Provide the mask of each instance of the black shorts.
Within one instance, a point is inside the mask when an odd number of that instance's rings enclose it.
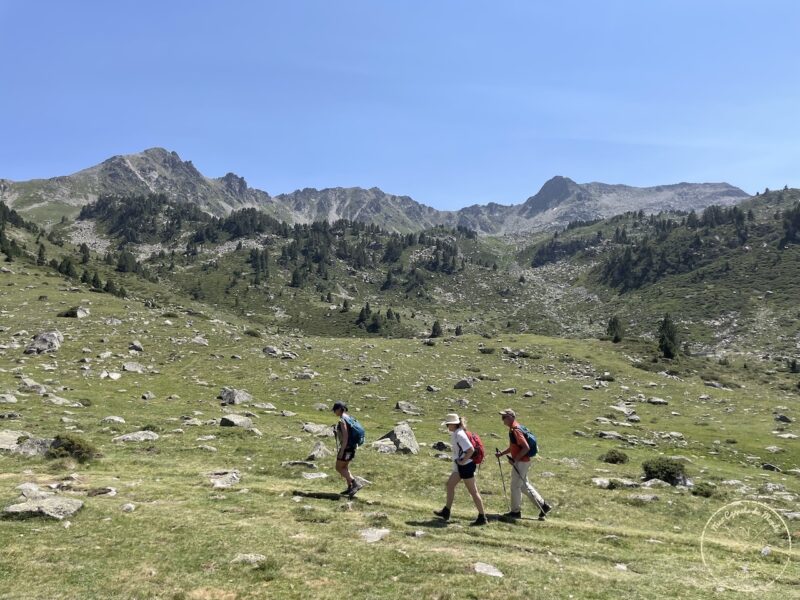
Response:
[[[337,457],[337,459],[345,462],[349,462],[353,460],[355,456],[356,450],[354,447],[349,449],[345,449],[342,453],[341,458]]]
[[[474,478],[477,466],[474,462],[471,461],[465,465],[456,464],[460,478],[463,480]]]

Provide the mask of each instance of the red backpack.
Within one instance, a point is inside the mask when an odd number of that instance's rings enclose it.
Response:
[[[467,430],[466,434],[468,438],[474,449],[474,452],[471,458],[476,465],[480,465],[484,461],[485,453],[484,446],[480,437],[475,433],[468,431]]]

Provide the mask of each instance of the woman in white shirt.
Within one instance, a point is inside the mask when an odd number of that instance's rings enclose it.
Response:
[[[446,426],[451,434],[451,442],[453,453],[453,468],[451,474],[446,483],[446,504],[443,509],[433,512],[446,521],[450,518],[451,508],[454,500],[455,490],[459,481],[463,481],[471,496],[479,513],[477,518],[471,525],[486,525],[487,521],[481,496],[478,490],[475,477],[476,465],[471,458],[474,452],[474,448],[467,435],[465,420],[456,414],[448,414],[442,425]]]

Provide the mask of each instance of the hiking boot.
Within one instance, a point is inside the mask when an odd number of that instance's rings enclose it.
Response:
[[[551,506],[545,502],[542,506],[538,517],[538,520],[542,521],[545,520],[545,515],[551,511]]]
[[[446,521],[449,520],[450,516],[450,508],[449,508],[445,506],[441,510],[435,511],[433,511],[435,515],[441,518]]]
[[[477,518],[474,522],[471,523],[471,526],[478,526],[487,525],[488,521],[485,515],[486,514],[479,514]]]
[[[362,484],[356,480],[354,480],[352,486],[351,486],[347,495],[351,498],[353,498],[356,494],[363,486],[363,484]]]
[[[352,490],[355,483],[354,479],[353,483],[349,484],[347,488],[344,491],[340,492],[340,495],[345,496],[350,495]]]
[[[521,511],[510,511],[502,515],[503,520],[504,519],[511,520],[520,519],[521,517]]]

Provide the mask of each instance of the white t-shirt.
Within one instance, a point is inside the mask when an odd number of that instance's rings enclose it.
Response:
[[[451,442],[453,453],[453,460],[456,461],[460,460],[470,449],[474,449],[464,429],[460,427],[451,433]],[[466,463],[473,462],[470,458]]]

